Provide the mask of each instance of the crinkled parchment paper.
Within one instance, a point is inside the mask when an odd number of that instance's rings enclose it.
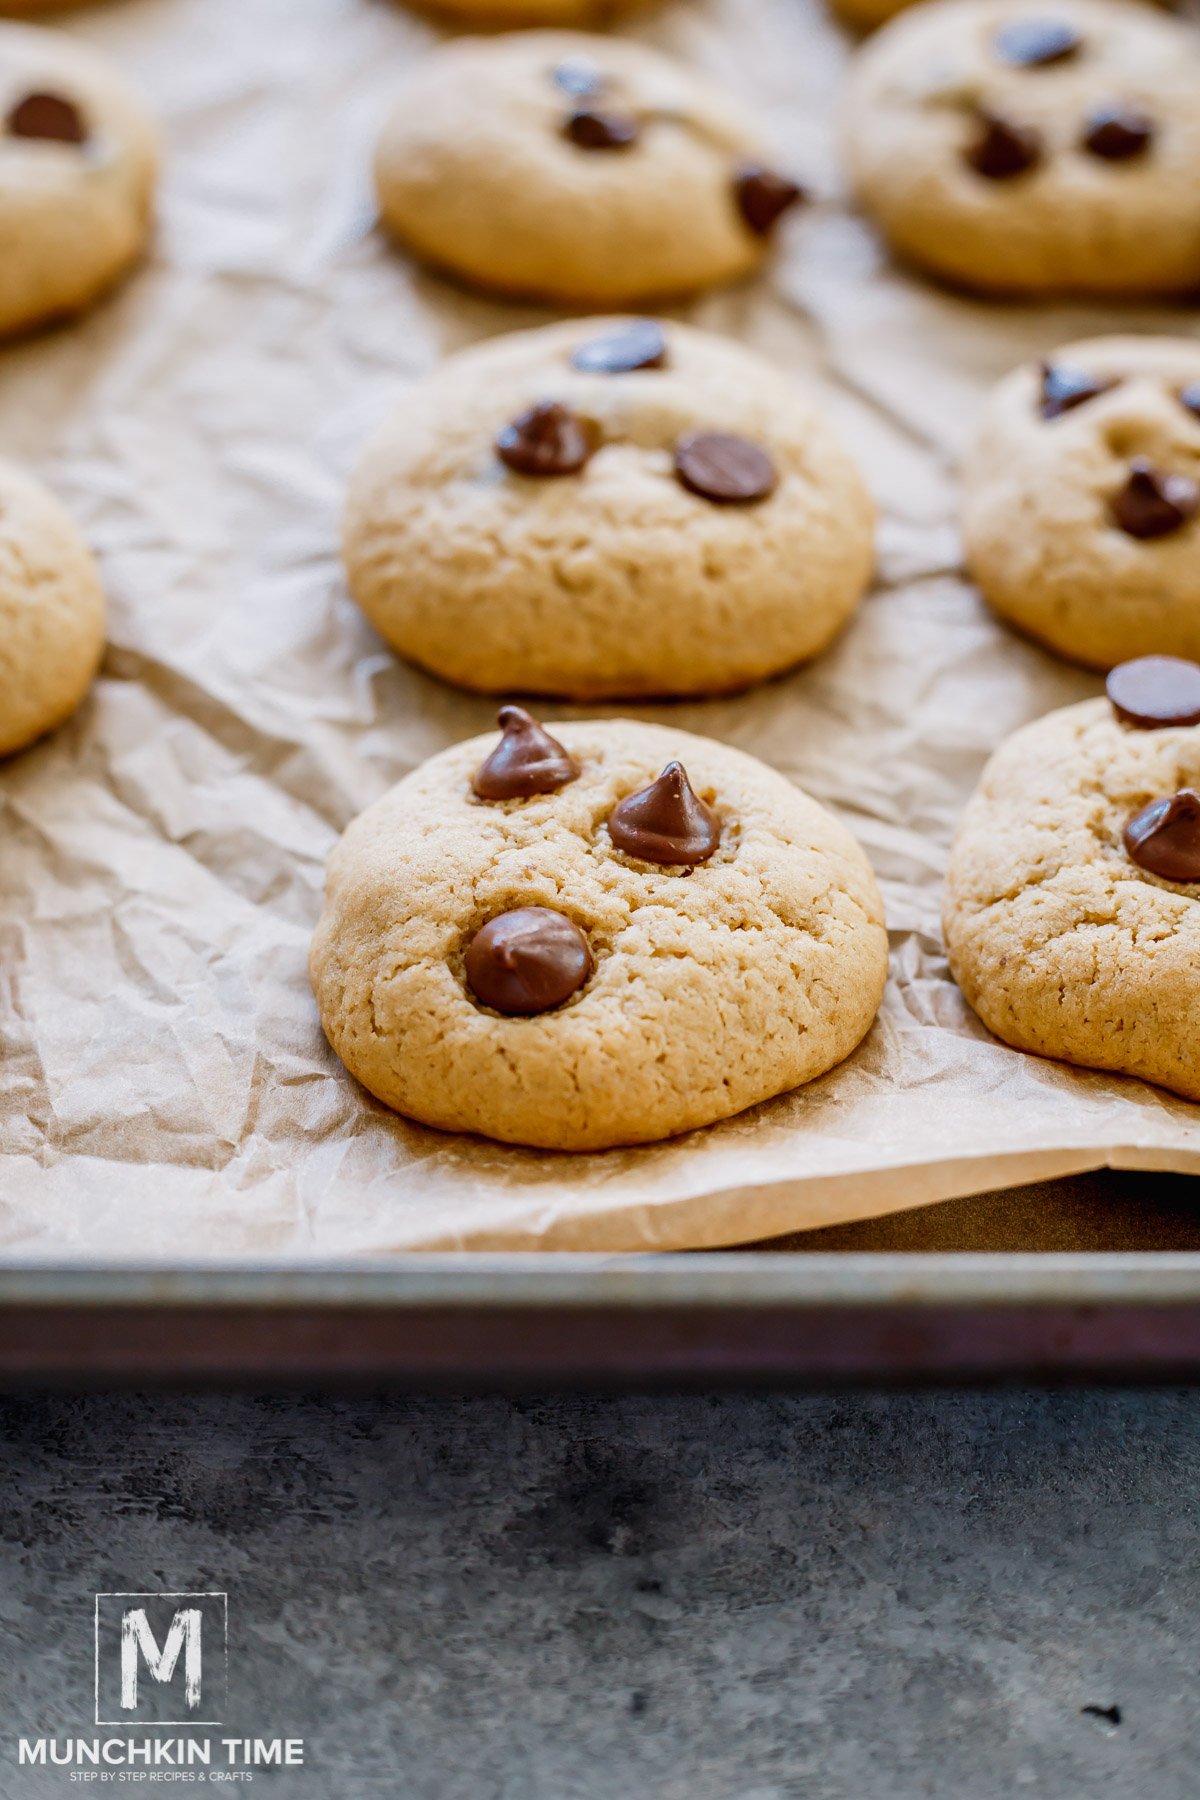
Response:
[[[494,708],[403,667],[370,632],[344,594],[336,552],[340,495],[360,444],[419,372],[459,345],[549,316],[459,292],[387,248],[374,229],[367,170],[371,137],[396,79],[437,33],[388,0],[119,0],[68,19],[134,71],[166,119],[170,145],[161,234],[150,266],[113,302],[77,326],[0,352],[0,447],[42,471],[76,511],[102,559],[112,604],[111,651],[91,704],[57,738],[0,766],[0,1249],[18,1256],[332,1256],[446,1247],[640,1248],[723,1244],[1100,1165],[1200,1170],[1200,1112],[1162,1092],[1017,1055],[991,1040],[948,981],[938,924],[940,882],[954,822],[990,750],[1023,721],[1099,690],[1097,681],[1018,641],[990,620],[958,570],[954,464],[985,388],[1016,361],[1068,337],[1111,328],[1194,330],[1194,314],[990,307],[942,294],[894,271],[842,200],[830,119],[847,46],[813,0],[686,0],[638,20],[636,33],[720,74],[764,114],[782,160],[816,188],[818,204],[788,225],[778,265],[756,285],[701,300],[685,316],[750,343],[817,385],[864,464],[882,508],[879,585],[842,642],[815,667],[735,699],[633,709],[736,744],[776,765],[839,813],[864,842],[882,881],[892,930],[893,977],[881,1019],[855,1058],[812,1087],[682,1142],[582,1158],[523,1152],[422,1130],[386,1113],[353,1084],[323,1042],[304,967],[328,849],[351,816],[424,757],[491,724]]]

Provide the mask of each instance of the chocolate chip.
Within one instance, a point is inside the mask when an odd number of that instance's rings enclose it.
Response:
[[[1152,143],[1155,128],[1152,119],[1136,108],[1115,103],[1097,106],[1087,119],[1083,140],[1084,147],[1093,155],[1111,161],[1127,160],[1143,154]]]
[[[1183,406],[1192,413],[1200,417],[1200,381],[1187,384],[1180,390],[1179,398]]]
[[[1085,371],[1071,365],[1043,362],[1041,366],[1041,391],[1040,412],[1044,419],[1051,420],[1076,407],[1111,390],[1118,385],[1117,380],[1096,378]]]
[[[734,177],[734,194],[743,219],[755,234],[764,236],[768,234],[782,213],[805,198],[804,191],[794,182],[763,165],[748,163],[737,168]]]
[[[734,434],[708,431],[696,431],[682,435],[675,443],[674,468],[677,480],[692,493],[718,504],[747,504],[770,497],[777,484],[777,474],[770,456],[757,444]]]
[[[561,913],[537,906],[512,910],[495,916],[474,935],[465,949],[464,961],[467,983],[478,1001],[505,1015],[530,1016],[557,1008],[583,987],[592,972],[593,961],[587,940],[577,926]]]
[[[1044,18],[1014,21],[999,30],[994,39],[994,48],[999,59],[1013,66],[1029,68],[1048,66],[1073,58],[1082,46],[1082,41],[1074,28],[1064,21]]]
[[[1138,539],[1153,539],[1170,534],[1184,526],[1200,506],[1200,488],[1191,478],[1158,470],[1145,458],[1135,458],[1130,466],[1130,473],[1125,486],[1112,497],[1110,507],[1115,523],[1126,533]]]
[[[591,108],[580,108],[569,115],[563,126],[563,132],[577,146],[590,150],[624,149],[635,143],[640,134],[640,123],[635,117]]]
[[[1131,817],[1124,828],[1124,846],[1131,860],[1148,871],[1172,882],[1200,883],[1200,793],[1193,789],[1183,789],[1170,796],[1154,800]]]
[[[667,361],[667,344],[664,331],[656,320],[640,319],[624,324],[609,332],[587,341],[575,350],[571,358],[572,366],[581,372],[620,373],[646,369],[662,369]]]
[[[1028,171],[1039,162],[1041,154],[1041,136],[1032,128],[1012,123],[998,116],[984,112],[979,114],[979,131],[964,153],[966,161],[980,175],[991,180],[1010,179]]]
[[[494,440],[497,454],[506,465],[518,473],[529,476],[559,476],[575,473],[585,465],[594,450],[594,435],[588,423],[562,404],[555,402],[542,402],[530,408],[502,429]]]
[[[655,781],[621,801],[609,816],[608,829],[613,846],[633,858],[661,865],[693,865],[709,860],[719,843],[719,824],[715,811],[696,795],[680,762],[670,762]]]
[[[1200,724],[1200,665],[1174,656],[1151,655],[1120,664],[1111,670],[1106,681],[1107,693],[1117,715],[1124,723],[1143,729]]]
[[[579,767],[561,744],[555,739],[524,709],[516,705],[505,705],[499,711],[498,722],[503,734],[499,742],[475,774],[472,784],[474,793],[483,800],[498,801],[554,792],[576,779]]]
[[[83,115],[74,102],[63,96],[49,92],[33,92],[26,95],[12,107],[7,116],[6,125],[9,134],[20,138],[50,140],[77,145],[85,142],[89,134]]]
[[[567,93],[580,98],[597,95],[605,86],[605,77],[597,66],[585,58],[568,58],[554,67],[550,77],[560,89]]]

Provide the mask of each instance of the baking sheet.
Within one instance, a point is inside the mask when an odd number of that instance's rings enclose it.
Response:
[[[70,329],[0,352],[0,446],[41,470],[76,511],[102,559],[111,601],[111,651],[91,704],[54,740],[0,766],[0,1251],[11,1256],[316,1258],[427,1249],[625,1249],[728,1244],[1099,1166],[1200,1171],[1198,1110],[1149,1087],[1018,1056],[989,1038],[948,980],[938,924],[940,882],[954,821],[994,744],[1028,718],[1098,691],[1097,678],[1058,663],[995,625],[959,575],[952,471],[982,394],[1011,364],[1067,338],[1117,328],[1194,332],[1194,312],[990,307],[944,294],[895,272],[842,200],[829,119],[848,44],[812,0],[683,0],[629,29],[721,75],[763,114],[783,162],[817,190],[818,204],[788,225],[779,262],[760,283],[703,299],[679,315],[750,342],[818,387],[866,469],[882,510],[878,587],[841,643],[815,666],[735,699],[625,709],[733,743],[770,761],[838,812],[863,841],[882,881],[892,933],[892,980],[878,1025],[851,1061],[808,1089],[684,1141],[576,1159],[430,1133],[386,1113],[351,1082],[323,1042],[304,968],[328,848],[352,815],[428,754],[491,725],[494,703],[457,693],[395,661],[346,599],[335,551],[341,495],[361,443],[417,374],[458,345],[551,316],[470,295],[409,264],[376,234],[367,171],[371,138],[398,76],[438,32],[388,0],[123,0],[70,16],[70,28],[108,48],[139,77],[167,121],[170,146],[161,234],[150,266],[110,305]]]

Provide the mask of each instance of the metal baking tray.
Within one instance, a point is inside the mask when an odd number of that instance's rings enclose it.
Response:
[[[384,1262],[280,1266],[220,1263],[193,1266],[0,1265],[0,1381],[9,1387],[32,1384],[340,1382],[466,1389],[573,1386],[686,1386],[1098,1378],[1178,1379],[1200,1374],[1200,1179],[1106,1173],[1003,1191],[731,1252],[663,1256],[523,1255],[407,1256]]]

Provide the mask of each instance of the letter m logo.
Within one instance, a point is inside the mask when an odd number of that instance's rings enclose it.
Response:
[[[227,1600],[225,1593],[200,1593],[108,1593],[95,1596],[95,1657],[96,1723],[101,1724],[221,1724],[226,1700]]]
[[[138,1679],[139,1659],[144,1659],[149,1674],[154,1680],[164,1684],[171,1682],[182,1648],[184,1652],[184,1695],[186,1709],[194,1715],[200,1707],[202,1659],[202,1614],[198,1608],[180,1608],[174,1614],[164,1643],[160,1650],[149,1623],[145,1608],[126,1609],[121,1626],[121,1710],[136,1713],[138,1705]]]

